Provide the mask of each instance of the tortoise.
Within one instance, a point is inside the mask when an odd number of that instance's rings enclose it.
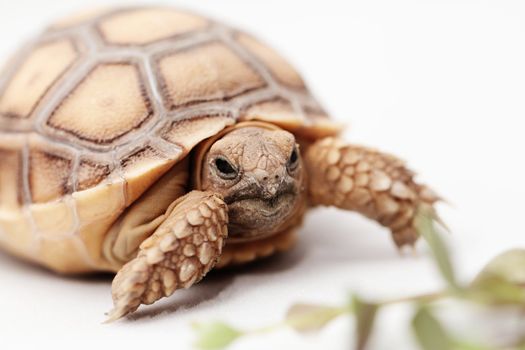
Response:
[[[413,245],[419,237],[415,217],[421,206],[432,208],[439,199],[427,186],[415,182],[413,174],[399,158],[370,148],[350,144],[339,138],[343,125],[331,119],[309,91],[299,73],[281,55],[251,35],[194,13],[166,7],[131,7],[90,11],[58,21],[13,56],[0,75],[0,246],[8,252],[62,274],[80,274],[104,271],[116,273],[112,286],[114,307],[108,316],[111,322],[135,311],[142,304],[149,304],[200,281],[211,269],[240,265],[292,248],[306,210],[316,206],[332,206],[361,213],[389,228],[396,246]]]

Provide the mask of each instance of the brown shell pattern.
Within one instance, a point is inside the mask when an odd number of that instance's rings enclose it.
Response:
[[[101,267],[98,261],[100,237],[87,238],[90,232],[105,232],[123,210],[175,163],[187,154],[197,143],[239,120],[266,120],[312,138],[338,133],[338,126],[331,122],[308,91],[300,76],[287,61],[270,48],[248,35],[206,18],[173,9],[153,7],[90,11],[61,20],[50,27],[36,40],[20,50],[0,77],[0,240],[9,249],[29,259],[38,260],[57,270],[80,271]],[[64,251],[85,247],[85,257],[79,260]]]

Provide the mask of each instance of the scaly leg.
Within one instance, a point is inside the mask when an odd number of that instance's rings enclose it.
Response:
[[[305,161],[308,170],[310,198],[313,205],[332,205],[343,209],[356,211],[378,222],[391,230],[395,242],[398,247],[414,244],[419,236],[414,220],[418,210],[424,206],[431,206],[440,199],[427,187],[416,183],[413,179],[414,173],[406,168],[404,162],[393,156],[363,147],[352,146],[336,138],[326,138],[315,143],[307,149]]]
[[[211,270],[220,256],[227,233],[228,216],[227,207],[220,196],[209,192],[193,191],[176,201],[166,219],[151,236],[142,243],[137,257],[123,266],[114,279],[112,286],[114,307],[108,316],[109,323],[135,311],[142,304],[151,304],[163,297],[170,296],[177,289],[189,287],[203,278],[205,274]]]

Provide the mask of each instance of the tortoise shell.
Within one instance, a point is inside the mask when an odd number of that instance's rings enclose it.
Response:
[[[38,38],[24,47],[9,61],[0,77],[0,244],[13,253],[61,272],[82,272],[111,269],[101,256],[101,245],[105,234],[121,213],[142,195],[158,179],[191,151],[196,144],[238,121],[259,120],[274,123],[303,137],[313,139],[338,133],[339,125],[331,121],[311,95],[301,77],[287,61],[254,37],[209,19],[174,9],[153,7],[94,11],[67,18],[52,25]]]

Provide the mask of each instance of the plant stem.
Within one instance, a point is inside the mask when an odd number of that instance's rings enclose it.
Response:
[[[297,317],[279,322],[275,324],[251,330],[245,331],[245,334],[265,334],[284,327],[293,327],[307,322],[311,319],[315,319],[318,315],[314,312],[313,313],[305,315],[301,317]],[[440,291],[442,292],[431,293],[395,299],[379,302],[377,305],[386,306],[408,302],[416,302],[429,303],[452,296],[450,292],[446,291]],[[341,307],[334,307],[334,319],[347,314],[351,314],[353,311],[351,307],[347,306]]]
[[[255,329],[244,331],[244,335],[252,335],[269,333],[284,327],[293,327],[307,322],[311,319],[315,319],[318,315],[315,313],[308,314],[301,317],[297,317],[279,322],[275,324]],[[378,303],[379,305],[386,306],[408,302],[416,302],[429,303],[452,296],[450,292],[446,291],[442,291],[440,292],[425,294],[389,300]],[[334,308],[334,319],[347,314],[351,314],[353,311],[351,307],[347,306]]]
[[[395,299],[384,301],[379,303],[380,305],[385,306],[402,303],[409,302],[414,302],[429,303],[445,298],[453,296],[450,292],[445,290],[438,292],[419,295]]]
[[[271,332],[280,328],[289,327],[295,327],[311,320],[314,322],[319,315],[319,313],[315,312],[302,316],[298,316],[290,319],[284,320],[275,324],[251,330],[245,331],[244,334],[251,334],[249,335],[258,334],[263,334]],[[348,305],[343,307],[334,307],[333,320],[343,315],[352,313],[353,310]]]

